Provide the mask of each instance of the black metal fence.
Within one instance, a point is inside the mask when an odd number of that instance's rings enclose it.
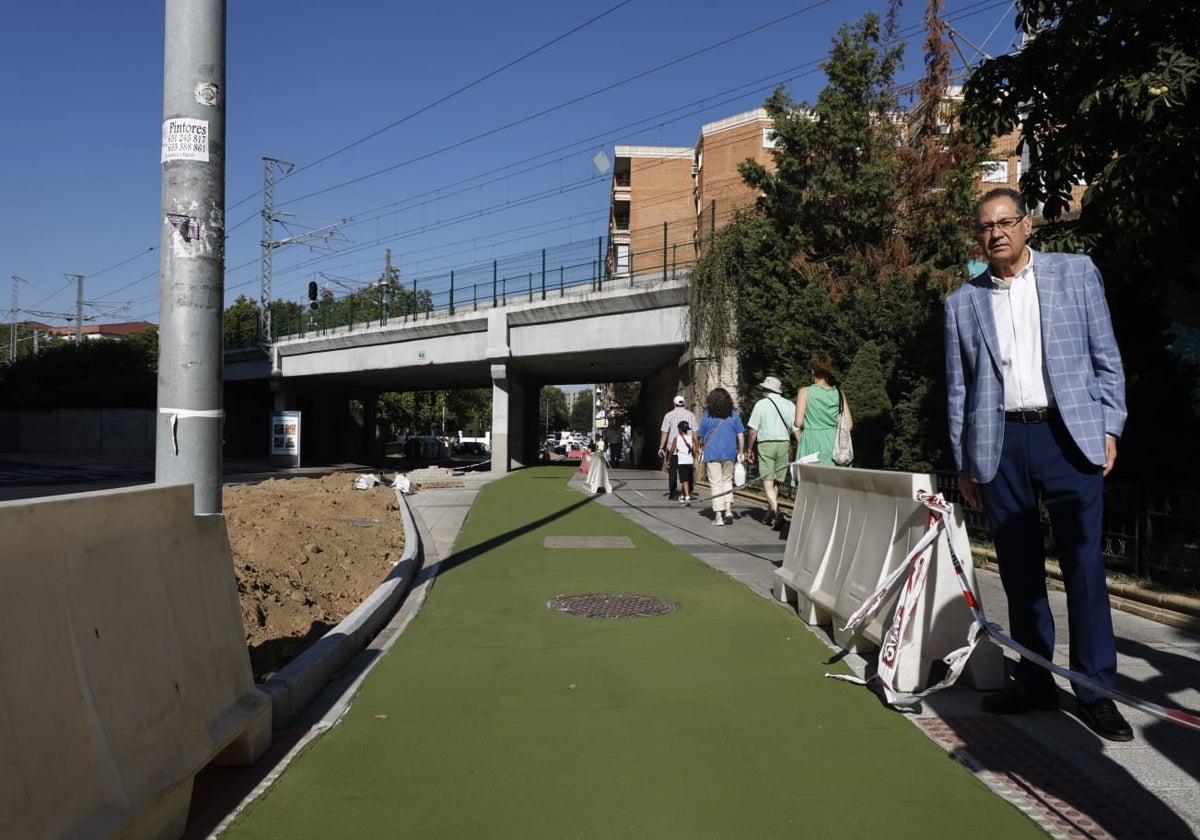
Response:
[[[1107,568],[1137,577],[1179,587],[1200,589],[1200,491],[1135,487],[1130,485],[1106,484],[1103,547]],[[990,543],[986,515],[981,511],[964,506],[966,527],[973,541],[983,544]],[[947,500],[961,504],[963,500],[957,485],[957,473],[940,471],[936,474],[939,490]],[[1043,509],[1042,523],[1048,553],[1053,555],[1054,547],[1048,517]]]

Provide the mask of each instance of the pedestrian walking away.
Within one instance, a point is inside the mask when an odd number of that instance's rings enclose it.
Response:
[[[681,492],[680,500],[684,505],[689,505],[693,499],[694,489],[694,469],[696,445],[695,433],[687,420],[679,422],[670,453],[676,460]]]
[[[834,465],[833,452],[836,435],[839,411],[845,411],[849,430],[853,428],[853,420],[848,401],[841,389],[831,384],[832,360],[828,353],[815,353],[810,360],[810,372],[814,384],[798,390],[795,411],[795,424],[800,434],[796,456],[801,459],[815,455],[817,463]]]
[[[1027,244],[1033,223],[1022,195],[1013,189],[996,189],[984,195],[976,206],[976,232],[989,268],[947,297],[944,322],[950,444],[959,472],[959,486],[967,503],[986,512],[1008,605],[1011,638],[1047,660],[1053,660],[1055,632],[1048,600],[1040,504],[1048,511],[1068,602],[1070,669],[1108,688],[1116,685],[1116,648],[1102,552],[1103,482],[1114,466],[1126,416],[1124,372],[1099,271],[1088,256],[1036,252]],[[994,714],[1058,709],[1058,693],[1050,672],[1022,657],[1006,690],[984,698],[984,708]],[[1078,717],[1099,736],[1116,741],[1131,740],[1133,732],[1111,698],[1075,683]]]
[[[665,414],[662,422],[659,445],[657,454],[667,468],[668,476],[668,499],[675,500],[678,496],[678,461],[670,456],[671,447],[678,432],[678,424],[686,420],[691,428],[696,428],[697,424],[695,414],[685,408],[685,398],[681,395],[677,395],[673,401],[673,408]]]
[[[745,458],[752,463],[757,463],[768,508],[764,521],[767,526],[778,528],[783,524],[778,504],[778,483],[791,480],[787,472],[791,458],[790,450],[795,428],[794,423],[797,412],[796,405],[781,395],[782,384],[778,378],[772,375],[767,377],[759,384],[764,396],[756,402],[749,417]]]
[[[745,430],[728,390],[719,387],[712,390],[706,399],[704,411],[696,433],[701,460],[704,464],[712,496],[713,524],[721,526],[733,523],[732,500],[734,465],[744,459]]]

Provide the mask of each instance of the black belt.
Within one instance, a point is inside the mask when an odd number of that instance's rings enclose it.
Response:
[[[1004,412],[1005,420],[1019,422],[1025,424],[1036,424],[1046,422],[1052,418],[1057,412],[1057,409],[1053,407],[1029,409],[1024,409]]]

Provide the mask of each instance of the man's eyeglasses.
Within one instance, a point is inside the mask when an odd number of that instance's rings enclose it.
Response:
[[[981,235],[990,234],[997,229],[1008,231],[1012,229],[1028,215],[1027,213],[1017,217],[1012,217],[1004,218],[991,222],[979,224],[976,231]]]

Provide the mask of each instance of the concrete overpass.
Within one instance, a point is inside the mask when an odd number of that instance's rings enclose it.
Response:
[[[543,300],[538,293],[459,312],[432,312],[380,326],[340,328],[275,342],[269,359],[263,353],[226,356],[227,414],[232,420],[237,401],[232,397],[238,383],[270,383],[274,410],[299,409],[304,412],[302,449],[307,453],[312,442],[323,457],[333,459],[374,452],[376,442],[360,442],[366,452],[345,452],[344,400],[357,399],[364,403],[363,429],[374,438],[374,398],[382,392],[491,387],[493,392],[492,436],[494,469],[532,464],[538,452],[538,399],[542,385],[639,380],[643,385],[643,416],[656,422],[676,392],[690,393],[696,370],[689,353],[688,279],[684,272],[608,282],[601,291],[588,286],[553,291]],[[267,418],[259,425],[265,441]]]

